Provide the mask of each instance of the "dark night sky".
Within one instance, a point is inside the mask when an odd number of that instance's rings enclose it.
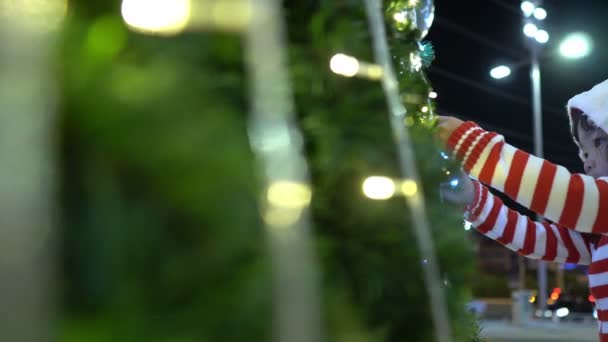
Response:
[[[486,128],[504,134],[508,142],[529,152],[533,151],[530,68],[527,64],[513,71],[509,79],[495,80],[488,75],[491,67],[499,63],[513,63],[530,58],[524,43],[522,17],[519,0],[471,0],[467,1],[435,0],[436,18],[427,38],[435,47],[437,57],[428,73],[435,89],[439,93],[438,108],[440,112],[451,113],[461,118],[476,121]],[[545,0],[544,6],[549,14],[543,25],[550,35],[550,41],[545,45],[541,62],[545,158],[577,172],[581,171],[576,148],[570,137],[565,106],[569,98],[608,78],[608,44],[603,44],[608,33],[608,0]],[[591,55],[583,59],[571,61],[555,56],[560,41],[568,32],[581,31],[588,33],[594,39],[594,49]]]

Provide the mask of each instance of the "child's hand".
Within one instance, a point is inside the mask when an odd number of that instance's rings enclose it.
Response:
[[[445,144],[447,144],[447,142],[452,133],[464,122],[458,118],[447,116],[438,116],[438,130],[437,135],[440,140]]]
[[[475,194],[475,188],[473,183],[471,179],[465,174],[462,172],[458,178],[458,184],[452,184],[448,183],[444,184],[441,184],[440,189],[441,196],[444,201],[453,205],[464,211],[468,206],[472,205],[474,200]]]

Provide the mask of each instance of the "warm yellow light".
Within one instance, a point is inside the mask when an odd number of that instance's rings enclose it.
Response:
[[[370,65],[367,69],[367,76],[371,79],[376,80],[382,78],[383,74],[383,68],[378,65]]]
[[[330,60],[330,69],[335,73],[347,77],[352,77],[356,76],[366,78],[373,80],[378,80],[382,78],[384,74],[381,66],[374,64],[360,61],[353,57],[340,53],[333,56]]]
[[[416,195],[418,191],[418,187],[416,182],[412,180],[406,180],[401,183],[401,190],[404,195],[410,197]]]
[[[265,223],[271,228],[278,231],[283,230],[284,231],[295,223],[300,219],[302,213],[302,209],[297,209],[283,208],[272,206],[264,213],[263,219]]]
[[[191,0],[123,0],[121,10],[122,16],[127,25],[140,32],[166,35],[177,34],[185,29],[190,18],[191,12]]]
[[[530,297],[529,300],[530,303],[534,303],[536,300],[536,295],[535,297],[534,295]]]
[[[357,75],[360,67],[359,62],[356,58],[343,54],[336,54],[331,58],[330,63],[330,69],[335,73],[343,76],[350,77]]]
[[[423,113],[427,113],[429,111],[429,107],[427,106],[423,106],[421,109],[421,110]]]
[[[432,91],[429,94],[429,98],[434,99],[435,99],[439,96],[438,95],[436,92]]]
[[[390,198],[394,196],[395,192],[395,184],[393,180],[387,177],[377,176],[371,176],[366,179],[363,183],[362,189],[365,196],[371,199],[380,200],[385,200]]]
[[[557,300],[559,298],[559,294],[554,292],[553,292],[550,297],[553,300]]]
[[[303,183],[300,183],[288,181],[279,181],[271,184],[268,189],[267,194],[267,198],[270,204],[278,207],[295,209],[296,208],[302,208],[310,204],[312,194],[309,186]]]

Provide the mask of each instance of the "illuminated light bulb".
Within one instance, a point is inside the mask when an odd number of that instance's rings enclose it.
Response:
[[[435,99],[439,96],[438,95],[436,92],[432,91],[429,94],[429,98],[434,99]]]
[[[333,56],[330,60],[330,67],[331,71],[337,74],[342,76],[351,77],[355,76],[359,72],[360,66],[359,62],[356,58],[339,53]]]
[[[547,15],[547,13],[545,9],[539,7],[535,9],[534,8],[533,14],[535,18],[539,20],[543,20],[546,19]]]
[[[417,194],[418,190],[418,186],[416,182],[412,180],[406,180],[401,183],[401,190],[404,195],[408,197],[411,197]]]
[[[374,64],[359,61],[354,57],[340,53],[333,56],[330,60],[330,70],[336,74],[348,77],[352,77],[356,76],[363,77],[374,80],[378,80],[382,78],[384,74],[381,66]]]
[[[384,75],[382,67],[381,67],[377,65],[369,65],[367,68],[367,76],[371,79],[381,79],[383,76]]]
[[[547,43],[549,39],[549,35],[547,31],[543,30],[538,30],[535,35],[535,40],[538,42],[542,44]]]
[[[521,9],[526,17],[528,17],[532,15],[535,9],[535,5],[531,2],[529,1],[525,1],[521,3]]]
[[[366,178],[362,185],[362,189],[365,196],[371,199],[378,200],[385,200],[390,198],[394,196],[395,192],[395,184],[393,180],[387,177],[379,176],[372,176],[367,178]]]
[[[267,194],[268,202],[275,206],[279,207],[296,209],[297,208],[302,208],[309,205],[311,200],[312,194],[310,187],[307,184],[288,181],[279,181],[271,184],[268,189]]]
[[[289,228],[300,219],[302,213],[302,209],[292,209],[280,208],[272,206],[266,210],[263,216],[264,221],[268,226],[270,228],[277,231],[281,230],[285,231]]]
[[[490,72],[491,77],[495,79],[501,79],[507,77],[511,74],[511,69],[507,66],[502,65],[500,66],[494,67]]]
[[[421,110],[423,113],[427,113],[429,111],[429,107],[427,106],[423,106],[421,109]]]
[[[534,38],[538,29],[538,28],[535,24],[531,23],[526,23],[528,24],[524,25],[523,32],[525,35],[531,38]]]
[[[182,32],[186,27],[190,19],[191,13],[191,4],[190,0],[123,0],[121,8],[121,12],[123,19],[128,26],[139,32],[163,35],[173,35]]]
[[[534,295],[530,297],[529,300],[530,303],[534,303],[536,300],[536,295],[535,297]]]
[[[575,33],[568,36],[564,39],[560,45],[559,50],[561,55],[567,58],[572,59],[581,58],[586,56],[590,54],[592,46],[590,37],[584,33]]]
[[[552,293],[550,297],[552,300],[557,300],[559,298],[559,294],[555,293]]]

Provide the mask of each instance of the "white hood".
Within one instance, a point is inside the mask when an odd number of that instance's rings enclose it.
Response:
[[[580,110],[589,117],[589,119],[605,132],[608,133],[608,80],[607,80],[595,86],[590,90],[577,95],[570,99],[567,106],[568,108],[568,112],[571,128],[572,126],[571,108],[576,108]],[[578,147],[578,141],[575,141]]]

